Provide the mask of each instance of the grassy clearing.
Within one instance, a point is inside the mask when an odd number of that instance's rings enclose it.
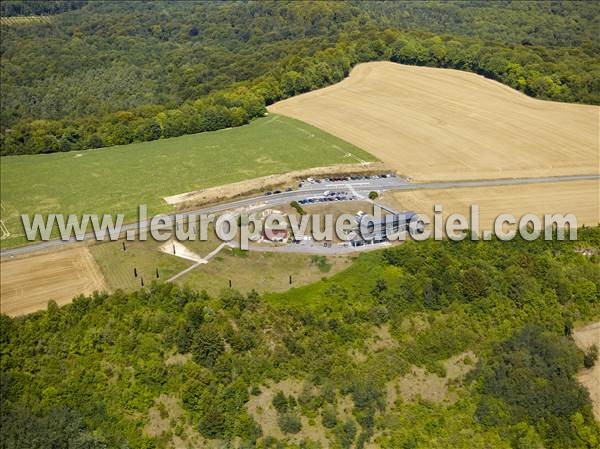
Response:
[[[188,284],[197,288],[204,289],[213,294],[228,286],[229,278],[233,287],[245,293],[253,288],[262,293],[273,291],[279,292],[287,290],[291,287],[302,286],[320,280],[323,276],[336,273],[347,267],[352,259],[346,256],[327,257],[325,264],[329,267],[329,271],[325,274],[309,255],[298,254],[272,253],[253,251],[242,251],[234,249],[225,248],[207,264],[200,266],[176,281],[181,284]],[[292,275],[292,285],[289,284],[289,275]]]
[[[320,309],[326,306],[333,310],[342,310],[356,300],[352,297],[345,298],[338,294],[338,290],[344,289],[348,292],[369,291],[374,280],[383,277],[394,279],[398,276],[398,271],[396,267],[384,267],[381,263],[381,251],[361,253],[360,255],[351,257],[354,261],[348,268],[341,273],[331,271],[318,282],[297,288],[293,288],[284,293],[271,293],[264,296],[274,306],[289,307],[300,309]],[[360,300],[368,304],[367,297]]]
[[[284,291],[290,288],[289,276],[292,275],[292,287],[299,287],[319,280],[324,276],[332,275],[347,267],[352,259],[346,256],[320,257],[316,261],[313,256],[300,254],[271,253],[224,248],[206,264],[200,266],[176,280],[177,284],[190,286],[199,290],[203,289],[212,294],[218,294],[222,288],[228,287],[230,279],[234,288],[244,292],[254,289],[260,292],[275,291]],[[156,278],[156,269],[158,268],[161,281],[165,281],[172,276],[192,265],[191,261],[160,252],[159,247],[161,243],[150,240],[144,242],[126,242],[127,251],[123,251],[122,242],[108,242],[90,246],[90,251],[96,260],[109,288],[113,291],[117,289],[132,290],[140,287],[142,276],[146,285]],[[185,242],[186,247],[203,257],[217,247],[219,242],[214,238],[204,242]],[[138,278],[134,277],[133,268],[137,268]]]
[[[159,280],[164,281],[193,264],[191,261],[169,255],[159,251],[159,243],[152,241],[140,242],[126,242],[127,251],[123,251],[122,242],[107,242],[89,246],[90,251],[101,271],[107,285],[112,292],[117,289],[130,290],[140,288],[142,277],[146,286],[153,280],[157,280],[155,270],[159,270]],[[137,271],[138,277],[134,277],[134,267]]]
[[[1,166],[2,216],[12,235],[2,243],[3,248],[25,243],[18,214],[49,213],[124,213],[129,221],[135,218],[139,204],[147,204],[151,214],[171,210],[161,197],[288,171],[344,163],[355,163],[356,159],[346,157],[348,152],[364,160],[375,160],[372,156],[356,147],[300,121],[275,115],[256,120],[247,126],[156,141],[78,152],[3,157]]]

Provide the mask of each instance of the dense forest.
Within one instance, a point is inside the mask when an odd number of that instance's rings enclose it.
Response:
[[[280,294],[259,295],[226,289],[217,297],[168,284],[156,284],[136,292],[81,296],[62,309],[50,302],[48,310],[19,318],[0,317],[2,410],[0,418],[3,448],[164,448],[173,441],[205,441],[213,447],[274,448],[318,448],[317,432],[301,433],[304,426],[321,429],[331,448],[363,448],[369,441],[382,448],[596,448],[600,443],[600,424],[593,419],[589,394],[575,379],[576,371],[595,362],[596,354],[580,352],[571,339],[572,326],[600,318],[600,228],[581,229],[578,242],[535,241],[435,242],[412,243],[360,256],[349,269],[317,283]],[[453,400],[393,399],[389,385],[418,366],[436,379],[449,375],[446,360],[468,350],[466,377],[451,384]],[[274,385],[284,385],[292,379],[301,384],[300,391],[275,389],[261,408],[251,407]],[[267,409],[274,410],[279,437],[259,423]],[[386,330],[384,345],[377,346],[373,336]],[[596,255],[584,256],[577,248],[593,248]],[[151,426],[157,421],[164,424],[158,432]]]
[[[468,70],[495,79],[538,99],[600,104],[600,52],[595,34],[600,8],[598,2],[452,2],[88,2],[77,2],[73,10],[54,15],[50,23],[4,25],[0,49],[2,95],[0,149],[2,155],[78,150],[150,140],[241,125],[265,113],[265,104],[340,81],[356,63],[376,60]],[[5,2],[4,14],[12,15],[21,2]]]
[[[88,2],[84,0],[42,0],[5,0],[0,5],[0,15],[3,17],[18,17],[35,16],[54,15],[81,8]]]

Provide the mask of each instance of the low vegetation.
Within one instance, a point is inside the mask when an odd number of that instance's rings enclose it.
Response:
[[[292,201],[290,204],[291,207],[295,209],[297,213],[301,215],[305,215],[307,213],[297,201]]]
[[[243,447],[365,447],[368,441],[382,448],[414,447],[497,448],[544,447],[554,449],[598,447],[600,427],[593,419],[588,393],[576,382],[575,373],[584,366],[584,353],[576,348],[569,334],[573,324],[600,319],[600,271],[597,256],[586,257],[575,250],[581,245],[599,247],[600,228],[580,230],[580,242],[434,242],[412,243],[360,256],[348,270],[308,286],[269,296],[224,289],[216,296],[168,284],[155,284],[135,292],[82,296],[60,309],[51,303],[47,311],[16,319],[0,316],[2,408],[1,417],[4,447],[55,447],[88,448],[118,447],[165,448],[174,441],[214,443],[238,439]],[[440,377],[450,376],[448,360],[460,354],[468,374],[449,384],[454,400],[434,402],[401,396],[390,403],[386,386],[417,368]],[[168,429],[142,432],[151,416],[172,416]],[[274,409],[275,422],[259,425],[256,415]],[[254,401],[275,382],[277,386],[265,404]],[[304,433],[305,425],[325,436],[321,443]],[[181,415],[157,406],[166,397],[171,407],[182,407]],[[383,335],[392,341],[382,346],[367,343]]]
[[[166,196],[292,170],[353,162],[357,160],[346,157],[347,152],[365,160],[373,160],[372,156],[343,141],[315,128],[293,119],[272,115],[257,120],[247,127],[162,140],[154,142],[113,147],[98,151],[75,152],[38,156],[22,156],[3,159],[0,167],[3,211],[2,218],[13,236],[1,244],[9,246],[25,242],[19,214],[50,213],[108,213],[113,214],[124,213],[127,221],[137,218],[138,205],[146,203],[150,214],[174,210],[161,199]]]
[[[313,255],[315,256],[311,256],[311,262],[317,266],[321,272],[326,273],[330,271],[331,267],[331,265],[328,260],[326,256],[325,256]]]
[[[350,258],[343,256],[328,257],[285,253],[273,253],[257,251],[244,251],[237,248],[225,247],[206,264],[199,266],[175,281],[180,286],[186,285],[196,289],[203,289],[212,295],[217,295],[221,289],[228,286],[231,280],[233,287],[245,293],[253,289],[261,293],[287,290],[291,287],[298,287],[320,280],[324,273],[335,274],[350,265]],[[158,250],[160,243],[149,240],[145,242],[128,242],[126,252],[122,248],[122,242],[109,242],[91,246],[89,249],[106,281],[108,288],[112,291],[119,289],[130,292],[139,288],[143,279],[146,285],[156,278],[155,273],[158,268],[161,282],[168,279],[195,263]],[[186,242],[185,246],[199,256],[205,257],[221,243],[215,238],[205,242]]]

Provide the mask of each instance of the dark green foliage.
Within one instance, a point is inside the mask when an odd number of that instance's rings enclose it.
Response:
[[[223,307],[227,309],[232,309],[237,308],[241,309],[245,308],[245,299],[243,295],[239,291],[232,289],[223,289],[220,294],[220,298],[223,304]]]
[[[372,295],[378,299],[380,299],[383,294],[387,289],[388,287],[386,282],[385,279],[379,278],[375,281],[375,285],[372,291],[371,290]]]
[[[54,16],[51,24],[3,27],[2,52],[3,61],[0,151],[2,155],[47,153],[117,145],[239,126],[265,114],[265,104],[343,80],[355,63],[379,60],[473,71],[538,98],[600,104],[599,67],[594,18],[600,10],[596,2],[550,5],[533,2],[522,8],[517,1],[493,7],[476,3],[462,4],[399,2],[381,4],[338,2],[258,2],[231,4],[220,2],[171,2],[166,6],[153,2],[3,2],[2,7],[9,14],[50,13],[75,10]]]
[[[282,391],[278,391],[273,398],[272,403],[274,407],[277,411],[278,413],[282,414],[287,411],[288,407],[288,401],[285,395]]]
[[[278,424],[283,433],[288,433],[293,434],[297,433],[302,429],[302,425],[299,417],[295,414],[291,412],[285,412],[278,415]]]
[[[378,198],[378,196],[379,196],[377,192],[373,191],[371,191],[368,195],[368,196],[370,200],[374,200]]]
[[[488,288],[486,276],[482,270],[476,267],[472,267],[465,270],[461,275],[462,279],[461,290],[464,295],[466,300],[469,301],[480,299],[486,296]]]
[[[337,416],[335,410],[335,408],[331,406],[326,406],[322,413],[322,420],[323,426],[329,429],[334,428],[337,424]]]
[[[330,271],[332,265],[329,262],[326,256],[314,255],[312,256],[311,257],[311,263],[316,264],[319,269],[322,273],[326,273]]]
[[[241,352],[248,351],[256,346],[256,339],[254,333],[250,331],[246,330],[239,330],[237,331],[231,327],[228,327],[225,332],[224,338],[234,351]]]
[[[174,340],[176,348],[179,353],[186,353],[190,350],[191,344],[191,338],[192,332],[188,325],[185,321],[181,320],[177,323],[174,333]]]
[[[194,332],[194,335],[191,350],[195,361],[205,366],[210,367],[214,366],[217,359],[224,351],[224,346],[222,338],[214,328],[210,326],[203,326]]]
[[[83,6],[88,2],[84,0],[55,0],[51,1],[29,0],[5,0],[0,5],[0,12],[3,17],[22,16],[49,15],[59,14],[84,7]]]
[[[483,423],[498,425],[510,425],[524,421],[536,427],[541,435],[560,444],[567,444],[574,431],[569,420],[575,413],[582,410],[591,415],[588,392],[575,380],[576,371],[582,366],[582,355],[567,338],[544,333],[537,327],[527,326],[497,348],[491,358],[480,368],[483,379],[483,399],[476,413]]]
[[[14,409],[6,409],[3,405],[0,417],[1,421],[2,436],[0,440],[0,447],[8,449],[44,449],[48,448],[59,449],[104,449],[110,447],[100,438],[93,435],[88,431],[79,414],[64,407],[54,407],[41,416],[37,416],[30,411],[22,408]]]
[[[342,448],[349,449],[352,445],[356,436],[356,425],[352,420],[348,420],[343,423],[339,424],[336,429],[336,434]]]
[[[208,438],[222,438],[225,427],[225,418],[217,403],[208,408],[200,422],[199,429],[202,434]]]
[[[584,357],[583,362],[584,360],[584,366],[587,368],[591,368],[594,366],[598,359],[598,345],[594,344],[586,351]]]
[[[383,406],[383,392],[370,378],[365,380],[355,380],[349,388],[353,400],[356,407],[361,410],[369,409],[382,408]]]
[[[588,449],[597,445],[600,428],[592,416],[589,397],[574,379],[585,358],[565,332],[565,325],[597,321],[600,314],[600,266],[575,250],[581,247],[597,247],[600,228],[580,229],[578,242],[411,242],[383,251],[361,254],[348,269],[326,280],[278,294],[228,293],[229,298],[213,297],[169,284],[155,284],[136,292],[79,296],[70,304],[15,319],[0,315],[0,383],[2,432],[4,447],[65,447],[117,447],[169,447],[166,436],[154,438],[142,435],[152,407],[169,416],[169,431],[185,437],[188,423],[206,438],[222,438],[222,444],[244,447],[290,447],[289,434],[278,442],[262,433],[247,404],[258,399],[256,386],[275,397],[274,404],[283,430],[295,432],[302,415],[329,428],[330,444],[345,447],[443,447],[478,449],[489,447],[545,447],[549,449]],[[471,350],[480,362],[468,378],[451,384],[458,401],[436,403],[403,400],[388,408],[387,387],[409,372],[414,365],[443,376],[446,359]],[[272,384],[289,379],[301,380],[304,386],[298,396],[270,390]],[[384,319],[392,343],[373,350],[369,345]],[[169,409],[156,404],[165,394],[183,408],[181,419],[174,419]],[[486,281],[467,298],[461,286],[465,278]],[[435,309],[425,303],[424,286],[435,286]],[[349,396],[354,406],[349,414],[343,412]],[[172,356],[175,350],[192,353],[193,357]],[[367,355],[366,361],[354,357],[355,350]],[[481,271],[471,277],[464,275],[474,267]],[[32,444],[45,438],[56,445]],[[198,319],[199,327],[188,325]]]
[[[301,215],[305,215],[307,213],[297,201],[292,201],[290,204],[290,206],[294,208],[297,212],[297,213]]]
[[[184,310],[186,321],[187,327],[193,330],[200,327],[204,320],[204,305],[199,302],[190,302],[185,305]]]

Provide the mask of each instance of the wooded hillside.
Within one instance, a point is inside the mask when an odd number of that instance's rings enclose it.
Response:
[[[51,23],[4,26],[1,48],[2,66],[1,154],[45,153],[117,145],[241,125],[263,114],[265,104],[340,81],[357,62],[381,60],[473,71],[502,82],[529,95],[544,99],[600,104],[600,69],[598,45],[592,37],[600,7],[597,3],[503,3],[502,9],[479,3],[434,3],[250,2],[90,2],[81,8],[53,16]]]

